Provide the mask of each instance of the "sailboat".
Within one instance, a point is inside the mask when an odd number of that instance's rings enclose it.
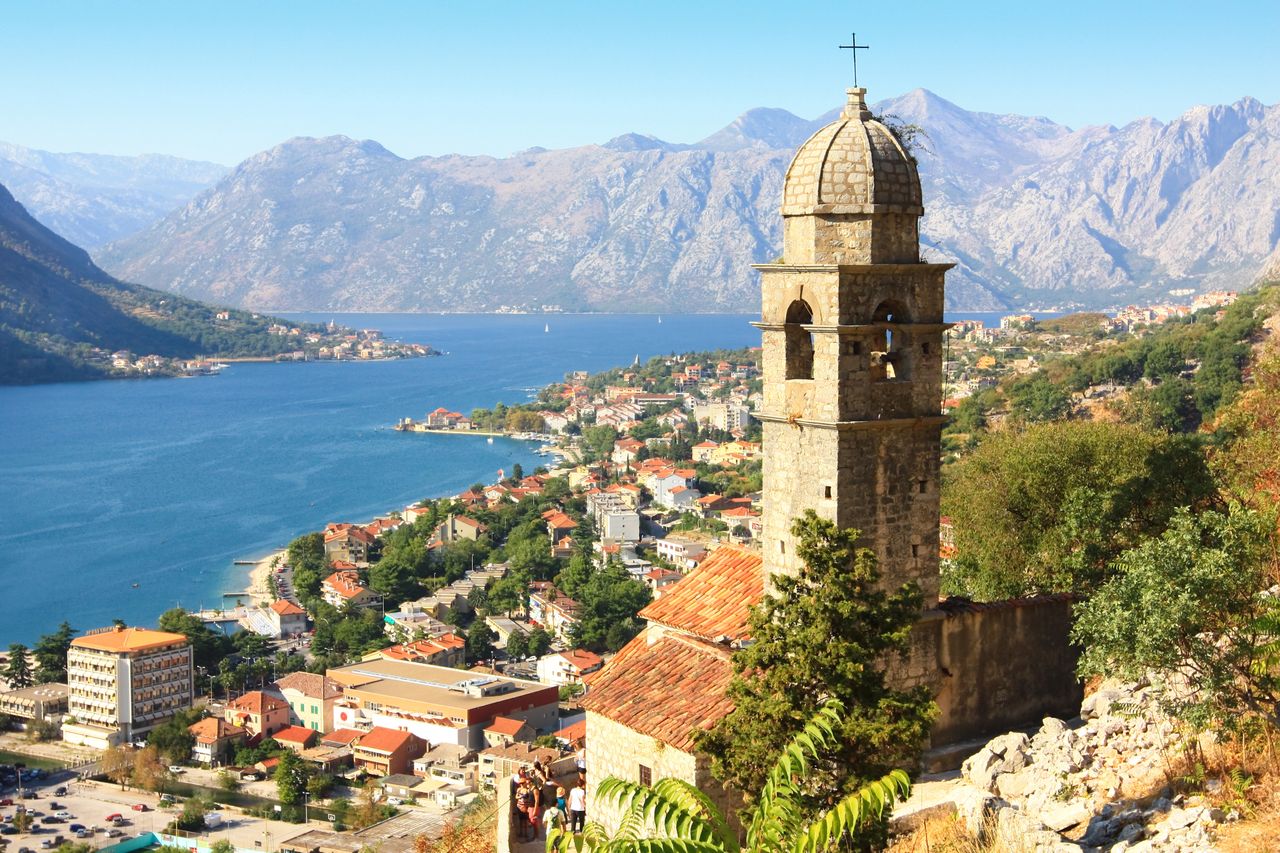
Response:
[[[550,329],[549,328],[549,324],[544,324],[544,333],[549,333]]]
[[[661,315],[659,315],[657,319],[658,324],[662,324],[663,321]]]

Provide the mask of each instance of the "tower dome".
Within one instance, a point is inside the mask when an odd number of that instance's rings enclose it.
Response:
[[[864,87],[847,89],[848,102],[839,118],[816,132],[798,150],[787,171],[783,189],[784,260],[790,264],[918,263],[918,219],[923,213],[921,188],[915,162],[887,126],[875,119],[866,104]]]

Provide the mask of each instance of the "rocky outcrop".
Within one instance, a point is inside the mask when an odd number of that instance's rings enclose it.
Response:
[[[1213,850],[1214,826],[1240,816],[1212,805],[1204,797],[1175,795],[1167,782],[1187,744],[1184,732],[1165,711],[1165,700],[1180,688],[1166,684],[1108,682],[1085,699],[1078,719],[1070,722],[1048,717],[1034,733],[1015,732],[995,737],[962,764],[962,783],[946,799],[975,836],[1004,841],[1011,849],[1059,852],[1084,850],[1141,853]]]

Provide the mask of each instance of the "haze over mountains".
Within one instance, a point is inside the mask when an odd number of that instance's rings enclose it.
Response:
[[[153,154],[132,157],[76,153],[53,153],[0,142],[0,179],[35,217],[71,242],[91,250],[149,226],[224,176],[230,169],[216,164]]]
[[[754,311],[759,287],[750,264],[776,258],[780,241],[778,199],[784,170],[795,148],[835,113],[806,121],[780,109],[756,109],[699,143],[679,144],[631,133],[599,145],[552,151],[533,149],[504,158],[456,155],[405,160],[370,140],[295,138],[243,162],[210,189],[146,229],[97,251],[98,261],[117,276],[200,298],[257,309],[486,311],[505,305],[558,304],[569,310]],[[1070,129],[1048,119],[969,112],[923,89],[877,104],[876,111],[923,127],[929,135],[919,156],[926,201],[923,240],[927,259],[958,262],[948,279],[948,302],[955,309],[1104,307],[1157,299],[1174,288],[1247,287],[1266,270],[1280,268],[1280,110],[1247,98],[1228,106],[1195,107],[1168,124],[1145,118],[1125,126]]]

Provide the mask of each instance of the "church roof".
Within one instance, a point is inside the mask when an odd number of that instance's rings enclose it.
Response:
[[[662,596],[639,612],[640,617],[712,642],[717,642],[724,638],[736,640],[747,636],[749,608],[759,603],[763,595],[762,554],[741,547],[725,545],[715,550],[691,573],[682,580],[666,589]]]
[[[730,649],[690,637],[669,633],[651,645],[643,631],[622,649],[590,682],[590,689],[582,701],[585,709],[685,752],[693,751],[695,731],[708,728],[732,710],[732,703],[724,694],[733,674]]]
[[[896,213],[919,215],[923,213],[921,189],[915,164],[887,127],[874,118],[864,99],[865,88],[847,89],[848,102],[840,117],[819,130],[799,148],[788,169],[784,185],[782,215]]]

